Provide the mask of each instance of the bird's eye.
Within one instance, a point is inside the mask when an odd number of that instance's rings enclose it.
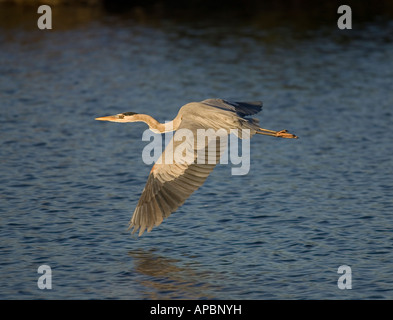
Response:
[[[124,114],[123,116],[122,114],[118,116],[119,119],[123,119],[124,118]]]

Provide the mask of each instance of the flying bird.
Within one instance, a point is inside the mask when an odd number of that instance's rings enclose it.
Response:
[[[146,185],[141,195],[129,224],[129,229],[133,228],[132,234],[139,230],[140,237],[146,229],[149,233],[154,226],[160,225],[162,221],[181,206],[189,196],[203,184],[220,159],[223,148],[216,148],[216,152],[212,155],[207,152],[211,143],[201,146],[196,141],[185,145],[185,149],[191,158],[186,161],[165,161],[168,156],[175,154],[177,149],[183,142],[174,136],[152,168],[149,174]],[[258,119],[247,117],[262,111],[262,102],[236,102],[219,99],[208,99],[200,102],[191,102],[181,107],[177,115],[172,121],[165,123],[160,123],[149,115],[132,112],[127,112],[114,115],[96,118],[98,120],[124,123],[131,122],[145,122],[154,133],[162,133],[187,129],[196,136],[198,129],[210,129],[217,130],[224,129],[227,135],[237,129],[239,138],[243,138],[242,133],[244,129],[249,129],[249,137],[259,134],[283,138],[299,138],[295,135],[290,133],[286,130],[276,131],[260,128]],[[208,156],[208,161],[198,161],[199,158]],[[212,141],[218,146],[219,137]]]

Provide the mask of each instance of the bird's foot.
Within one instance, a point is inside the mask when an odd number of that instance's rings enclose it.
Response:
[[[292,138],[296,139],[299,138],[295,135],[288,132],[287,130],[275,131],[267,129],[259,128],[259,130],[255,132],[258,134],[261,134],[275,137],[286,138]]]
[[[282,130],[275,133],[276,138],[277,137],[284,138],[291,138],[298,139],[298,136],[295,135],[290,133],[286,130]]]

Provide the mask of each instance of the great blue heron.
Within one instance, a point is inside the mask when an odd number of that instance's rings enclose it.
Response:
[[[131,219],[129,229],[134,227],[132,234],[139,229],[139,237],[143,234],[146,228],[149,233],[153,227],[161,224],[164,218],[166,218],[180,206],[181,206],[190,195],[201,186],[220,159],[220,152],[217,152],[212,162],[199,163],[197,159],[199,155],[196,144],[189,147],[192,151],[193,161],[165,163],[165,155],[170,147],[172,151],[182,142],[172,138],[169,144],[151,169],[147,182]],[[262,108],[262,102],[233,102],[220,99],[208,99],[200,102],[192,102],[182,106],[173,121],[164,124],[157,121],[149,115],[130,112],[96,118],[98,120],[126,123],[127,122],[145,122],[154,133],[161,133],[183,129],[187,129],[196,134],[198,129],[211,129],[215,130],[224,129],[229,134],[231,129],[243,130],[248,128],[250,135],[261,134],[275,137],[288,138],[297,138],[297,136],[287,132],[287,130],[276,131],[259,128],[259,120],[245,117],[260,112]],[[238,138],[243,138],[240,133]]]

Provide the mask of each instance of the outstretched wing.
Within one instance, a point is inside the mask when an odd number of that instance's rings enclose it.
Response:
[[[201,103],[214,107],[225,110],[227,110],[235,112],[240,116],[242,117],[255,114],[261,111],[262,109],[262,102],[260,101],[248,102],[237,102],[229,101],[221,99],[209,99],[201,101]]]
[[[192,121],[183,120],[170,142],[163,153],[153,167],[150,173],[146,184],[130,222],[130,228],[133,228],[132,234],[139,229],[139,236],[143,234],[146,229],[149,233],[153,227],[160,225],[162,221],[183,204],[188,197],[203,184],[218,162],[222,153],[226,148],[226,139],[214,138],[204,145],[197,138],[197,129],[203,128],[203,125],[199,125]],[[225,136],[223,132],[221,136]],[[215,144],[215,148],[211,147]]]

